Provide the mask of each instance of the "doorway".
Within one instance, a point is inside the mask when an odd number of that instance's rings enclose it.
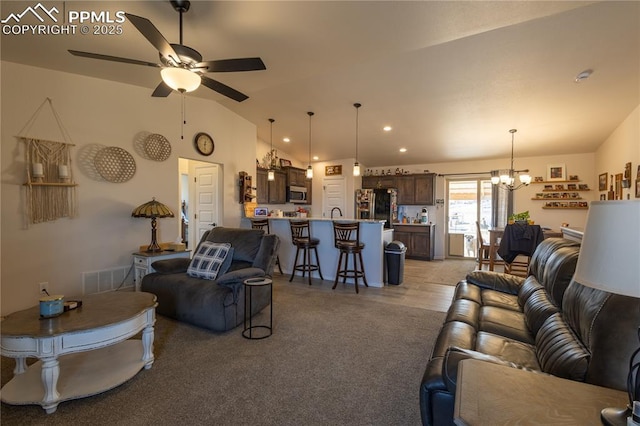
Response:
[[[221,189],[222,187],[222,166],[218,164],[180,158],[179,163],[180,171],[179,175],[180,201],[182,209],[180,224],[180,234],[187,245],[188,249],[194,250],[204,233],[216,226],[221,225],[221,219],[223,210]]]
[[[323,192],[322,213],[322,217],[331,218],[331,210],[334,208],[339,208],[342,213],[342,216],[347,216],[345,201],[347,199],[346,194],[346,183],[344,177],[328,177],[323,179]]]
[[[477,221],[483,239],[488,241],[488,230],[491,222],[492,212],[492,185],[489,179],[466,179],[464,180],[447,180],[447,209],[446,213],[447,223],[446,227],[448,247],[448,257],[477,258],[478,232]]]

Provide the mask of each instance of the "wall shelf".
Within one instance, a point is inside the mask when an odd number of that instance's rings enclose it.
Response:
[[[561,201],[570,200],[582,200],[585,198],[579,197],[572,198],[570,197],[564,197],[552,198],[538,198],[534,197],[530,199],[533,200],[552,201],[563,200]]]
[[[543,206],[542,209],[571,209],[582,210],[586,210],[588,209],[588,205],[587,207],[559,207],[547,206]]]

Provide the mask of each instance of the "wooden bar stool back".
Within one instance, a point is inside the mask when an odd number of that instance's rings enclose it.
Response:
[[[251,220],[252,228],[253,229],[258,229],[265,230],[267,234],[270,234],[270,230],[269,221],[268,219],[253,219],[255,220]],[[276,264],[281,275],[282,274],[283,274],[280,263],[279,257],[277,254],[276,260]]]
[[[296,221],[291,220],[290,225],[292,238],[292,242],[296,247],[296,253],[291,276],[289,281],[291,282],[295,275],[296,271],[301,271],[303,279],[308,272],[308,282],[311,286],[311,271],[318,271],[319,277],[323,280],[317,249],[320,242],[319,238],[314,238],[310,236],[310,228],[308,220]],[[311,251],[314,250],[316,264],[311,264]],[[299,254],[302,249],[303,254],[300,265],[298,262]]]
[[[356,292],[359,293],[358,282],[358,278],[362,278],[364,285],[368,287],[363,263],[362,252],[364,245],[360,240],[360,222],[333,222],[334,236],[334,245],[340,252],[334,284],[332,290],[336,288],[339,278],[342,278],[342,282],[345,283],[347,278],[353,278]],[[351,255],[353,268],[349,269],[348,265],[349,261],[349,255]]]

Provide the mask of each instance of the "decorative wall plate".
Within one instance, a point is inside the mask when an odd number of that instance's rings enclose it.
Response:
[[[117,147],[108,147],[99,151],[94,158],[94,166],[101,177],[107,181],[114,183],[121,183],[130,180],[136,172],[136,166],[134,158],[124,149]]]
[[[149,134],[145,139],[144,144],[144,148],[145,152],[150,159],[157,161],[164,161],[168,159],[171,153],[171,146],[169,141],[163,136],[159,134]]]

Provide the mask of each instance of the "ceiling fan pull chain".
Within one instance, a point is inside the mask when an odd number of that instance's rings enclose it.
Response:
[[[181,138],[183,141],[184,137],[184,126],[186,123],[185,101],[185,97],[183,92],[181,95]]]

